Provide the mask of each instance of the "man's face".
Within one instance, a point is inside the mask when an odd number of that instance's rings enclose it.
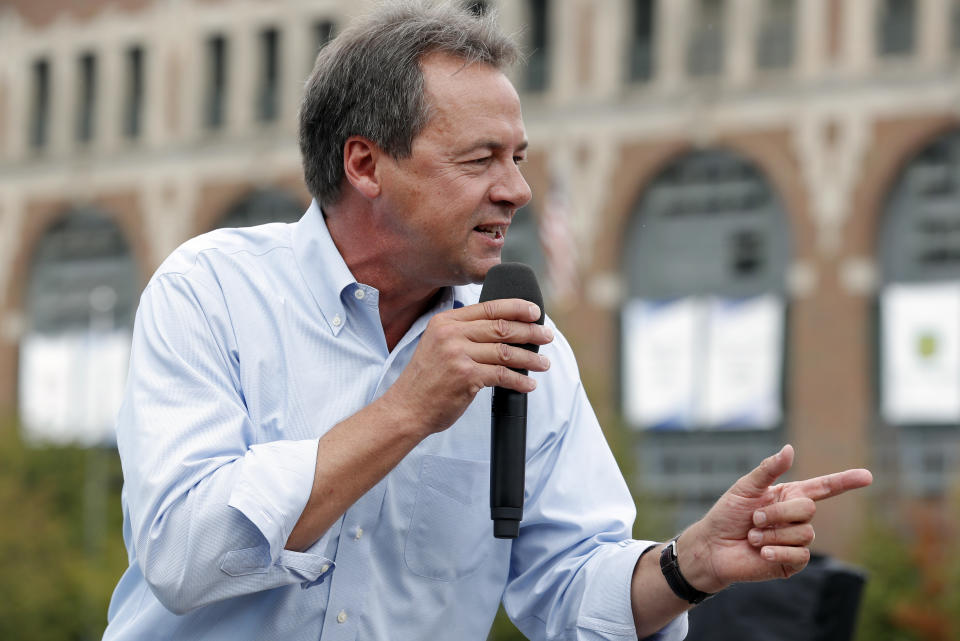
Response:
[[[388,159],[378,167],[382,188],[376,207],[380,230],[395,252],[397,270],[417,284],[433,287],[481,281],[489,268],[499,263],[504,237],[515,211],[529,201],[532,194],[517,165],[525,159],[527,145],[518,95],[507,78],[497,69],[480,63],[464,67],[461,59],[434,53],[420,61],[431,119],[413,143],[411,156],[398,160]]]

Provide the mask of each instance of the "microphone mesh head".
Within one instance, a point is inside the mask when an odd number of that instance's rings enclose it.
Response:
[[[480,302],[499,299],[516,298],[525,300],[535,304],[541,309],[541,316],[535,323],[543,325],[545,316],[542,294],[534,272],[528,265],[521,263],[501,263],[491,268],[487,274],[483,284],[480,296]],[[519,346],[538,353],[539,345],[527,344]]]

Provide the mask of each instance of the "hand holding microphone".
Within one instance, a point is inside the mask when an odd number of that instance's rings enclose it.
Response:
[[[499,299],[454,309],[435,315],[428,324],[411,360],[398,379],[380,399],[391,413],[406,416],[416,442],[430,435],[447,429],[457,421],[482,388],[498,386],[521,392],[533,391],[535,384],[525,371],[546,371],[550,365],[545,358],[518,345],[529,344],[544,345],[554,340],[551,330],[535,323],[542,317],[542,308],[525,300],[513,299]]]

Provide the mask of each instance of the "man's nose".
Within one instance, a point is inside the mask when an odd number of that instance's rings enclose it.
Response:
[[[510,161],[509,166],[505,168],[500,178],[491,190],[491,200],[499,204],[505,205],[515,210],[520,208],[527,204],[532,198],[532,192],[519,167],[515,162]]]

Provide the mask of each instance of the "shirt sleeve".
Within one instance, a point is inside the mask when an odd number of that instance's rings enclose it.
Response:
[[[177,615],[222,599],[296,583],[306,586],[323,579],[333,562],[311,551],[323,549],[324,538],[303,554],[283,549],[311,493],[317,456],[317,440],[258,442],[258,429],[246,413],[229,316],[217,291],[179,274],[167,274],[153,279],[141,298],[134,330],[127,386],[117,425],[117,440],[124,471],[126,505],[132,533],[131,559],[137,562],[148,584],[162,604]]]
[[[513,546],[510,577],[503,599],[505,610],[520,630],[532,640],[620,641],[637,640],[630,599],[630,582],[639,555],[654,542],[630,539],[635,513],[634,503],[579,380],[572,351],[558,332],[550,353],[551,365],[549,385],[541,385],[530,397],[529,421],[537,420],[532,449],[528,450],[525,507],[520,534]],[[687,618],[684,613],[650,638],[665,641],[682,640],[687,633]]]

